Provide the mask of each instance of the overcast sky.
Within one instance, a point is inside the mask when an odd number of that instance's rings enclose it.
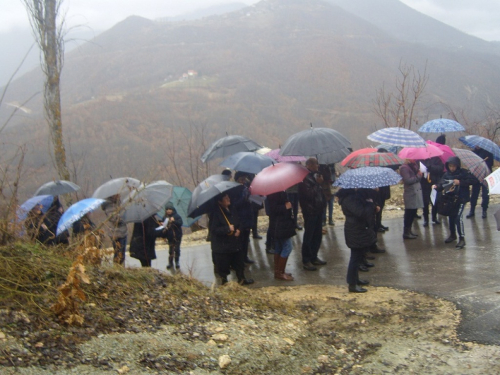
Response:
[[[152,19],[165,16],[174,16],[178,15],[215,4],[235,2],[242,2],[248,4],[256,4],[257,0],[122,0],[63,0],[64,7],[67,11],[67,24],[72,25],[84,25],[96,31],[109,28],[118,22],[131,15],[137,15]],[[404,3],[421,12],[439,20],[467,33],[488,40],[495,40],[500,41],[500,0],[400,0]],[[0,0],[0,34],[12,29],[29,26],[27,16],[21,0]]]

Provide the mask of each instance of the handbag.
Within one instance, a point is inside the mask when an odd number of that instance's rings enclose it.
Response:
[[[296,235],[296,226],[292,216],[290,215],[286,215],[284,216],[277,216],[276,218],[275,235],[275,239],[287,239],[292,237]]]
[[[460,203],[458,192],[451,189],[446,192],[444,191],[438,195],[437,200],[437,210],[438,214],[445,216],[452,216],[457,215]]]

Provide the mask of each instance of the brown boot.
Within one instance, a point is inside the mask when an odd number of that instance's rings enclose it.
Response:
[[[277,276],[275,273],[275,278],[280,280],[289,281],[293,281],[294,279],[292,276],[284,272],[288,258],[284,258],[280,256],[279,258],[278,265],[278,270],[279,274]]]

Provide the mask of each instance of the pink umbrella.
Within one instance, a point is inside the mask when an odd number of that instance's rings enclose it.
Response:
[[[254,177],[250,187],[250,191],[252,195],[262,195],[266,196],[275,192],[284,191],[290,187],[302,181],[309,172],[308,169],[299,164],[289,163],[279,163],[265,168]]]
[[[410,147],[404,147],[398,154],[399,157],[404,159],[423,160],[442,155],[444,152],[437,147],[428,143],[427,146],[418,148]]]
[[[439,157],[443,162],[444,164],[450,157],[455,156],[457,156],[455,154],[449,146],[441,144],[438,143],[430,140],[427,140],[426,143],[433,145],[437,147],[443,151],[443,154],[440,156]]]
[[[275,149],[266,153],[265,155],[279,162],[302,162],[307,160],[304,156],[287,156],[281,155],[279,154],[280,150],[281,149]]]
[[[378,150],[375,148],[362,148],[364,149],[359,149],[352,152],[341,161],[341,165],[344,166],[349,162],[349,160],[359,155],[369,153],[377,152]]]

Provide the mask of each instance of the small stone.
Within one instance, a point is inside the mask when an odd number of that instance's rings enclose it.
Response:
[[[207,344],[208,345],[213,346],[217,346],[217,343],[212,339],[208,341]]]
[[[44,343],[43,342],[39,342],[34,345],[36,348],[40,348],[44,346]]]
[[[228,340],[228,336],[225,334],[214,334],[213,336],[212,334],[212,339],[216,341],[226,341]]]
[[[227,367],[228,367],[231,362],[231,359],[229,355],[223,355],[219,357],[219,366],[222,370],[223,369]]]
[[[216,327],[215,330],[216,332],[220,332],[224,331],[224,328],[222,327]]]
[[[129,372],[130,371],[129,367],[125,365],[126,366],[124,366],[117,370],[118,374],[125,374]]]
[[[317,360],[320,364],[321,363],[325,364],[329,362],[329,357],[326,355],[321,355],[319,356],[318,356]]]
[[[294,345],[295,343],[292,339],[288,338],[284,338],[282,339],[290,345]]]
[[[1,330],[0,333],[0,339],[5,339],[6,337],[5,332],[4,334]]]

